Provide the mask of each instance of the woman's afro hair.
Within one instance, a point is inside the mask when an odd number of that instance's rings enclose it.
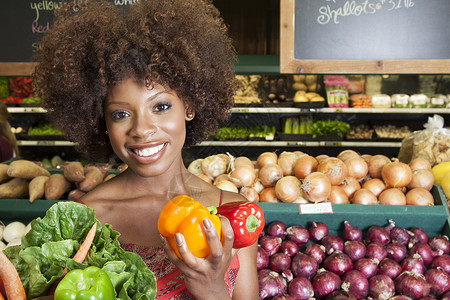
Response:
[[[111,87],[128,78],[134,78],[142,82],[155,82],[171,88],[185,103],[189,103],[195,112],[195,118],[186,124],[186,137],[185,146],[191,146],[205,139],[217,129],[219,122],[226,120],[233,103],[235,80],[233,65],[236,61],[236,53],[226,27],[218,11],[209,0],[152,0],[121,7],[105,1],[87,1],[80,4],[71,3],[55,11],[55,22],[43,38],[36,52],[37,65],[34,74],[38,95],[42,98],[50,120],[63,131],[68,139],[78,144],[77,149],[92,161],[106,161],[114,155],[107,136],[103,108],[103,104]]]

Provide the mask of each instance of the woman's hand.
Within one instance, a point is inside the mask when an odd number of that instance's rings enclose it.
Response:
[[[209,256],[205,258],[199,258],[193,255],[187,248],[186,243],[182,234],[178,233],[175,236],[178,251],[182,259],[179,259],[176,254],[170,247],[165,238],[163,238],[165,251],[169,258],[184,274],[186,287],[196,299],[231,299],[224,281],[224,277],[235,251],[233,251],[232,247],[234,239],[233,231],[229,222],[226,218],[220,216],[222,229],[223,245],[214,227],[209,219],[203,219],[203,225],[208,246],[210,250]]]

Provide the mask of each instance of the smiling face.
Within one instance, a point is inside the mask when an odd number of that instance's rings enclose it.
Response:
[[[182,163],[181,152],[185,140],[186,132],[185,121],[187,120],[185,103],[172,91],[166,89],[160,85],[156,84],[151,89],[133,79],[127,79],[112,88],[104,106],[106,125],[109,135],[111,145],[116,155],[136,173],[144,177],[158,176],[172,170],[177,171]]]

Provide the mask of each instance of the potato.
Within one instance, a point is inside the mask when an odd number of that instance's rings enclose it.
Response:
[[[12,177],[8,176],[7,171],[9,167],[9,165],[7,164],[0,163],[0,183],[4,182],[10,179]]]
[[[45,189],[44,193],[45,195],[45,199],[50,200],[57,200],[61,198],[65,193],[69,191],[72,185],[64,176],[63,174],[56,173],[51,175],[45,184]]]
[[[79,188],[81,191],[88,192],[92,190],[98,185],[103,182],[103,178],[104,178],[103,174],[98,167],[92,166],[87,166],[85,172],[85,179],[79,183]]]
[[[83,181],[85,177],[83,165],[79,162],[77,161],[73,161],[75,162],[71,162],[65,167],[64,171],[64,175],[66,179],[72,182],[79,182]]]
[[[28,190],[29,180],[15,177],[0,185],[0,198],[3,199],[15,199],[26,198],[28,194]]]
[[[68,200],[72,200],[73,201],[79,200],[80,198],[86,194],[86,192],[84,192],[78,189],[73,189],[75,190],[70,191],[68,195]]]
[[[29,186],[29,199],[30,203],[32,203],[37,199],[43,199],[43,197],[45,193],[45,185],[49,178],[49,176],[37,176],[30,181]]]
[[[26,179],[32,179],[38,176],[50,176],[49,171],[33,162],[28,160],[16,160],[11,162],[8,168],[7,173],[8,176]]]

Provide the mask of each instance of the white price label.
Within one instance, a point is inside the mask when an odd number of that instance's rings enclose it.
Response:
[[[333,213],[333,211],[332,206],[330,202],[326,202],[322,203],[318,203],[304,204],[299,204],[299,214],[318,214]]]

